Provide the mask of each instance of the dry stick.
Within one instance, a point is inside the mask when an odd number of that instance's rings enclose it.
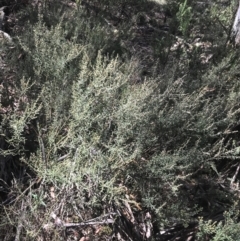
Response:
[[[76,223],[66,223],[59,219],[55,213],[52,213],[51,216],[54,220],[55,222],[55,226],[68,227],[75,227],[82,226],[93,225],[106,224],[110,224],[114,223],[114,220],[110,218],[108,218],[104,220],[103,219],[111,215],[117,215],[117,213],[112,212],[110,213],[109,213],[100,217],[95,218],[87,221],[86,222]],[[53,224],[49,224],[49,223],[43,226],[45,227],[43,228],[47,229],[53,226]],[[93,221],[95,220],[102,220],[100,221]]]
[[[42,160],[45,165],[45,166],[47,170],[48,164],[47,166],[47,161],[46,156],[45,149],[43,141],[41,134],[40,132],[39,139],[39,144],[42,156]]]
[[[63,223],[62,227],[63,226],[64,227],[76,227],[80,226],[93,225],[106,224],[110,224],[114,223],[114,220],[112,219],[107,219],[103,221],[90,222],[74,223]]]
[[[131,220],[132,224],[135,224],[136,223],[135,218],[132,211],[130,206],[128,202],[126,201],[128,200],[124,200],[124,204],[128,211],[130,215],[131,219],[130,222]]]
[[[123,200],[125,207],[126,207],[131,218],[131,220],[130,220],[133,226],[133,229],[136,235],[140,237],[140,232],[137,226],[137,223],[134,216],[130,206],[127,200]]]
[[[44,225],[43,226],[44,230],[45,229],[53,228],[55,226],[68,228],[71,227],[76,227],[92,225],[107,224],[113,224],[114,222],[114,220],[112,219],[108,219],[104,221],[89,222],[75,223],[65,223],[60,220],[61,219],[56,219],[55,224],[54,226],[52,223],[48,223]]]
[[[237,176],[239,172],[240,166],[240,164],[239,164],[233,177],[230,184],[232,186],[235,181]]]
[[[67,154],[62,156],[57,159],[57,161],[61,161],[68,157],[70,154],[69,153]]]

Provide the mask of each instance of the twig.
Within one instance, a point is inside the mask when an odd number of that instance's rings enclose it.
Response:
[[[69,153],[67,154],[62,156],[57,159],[57,161],[61,161],[68,157],[70,154]]]
[[[116,213],[112,212],[103,216],[92,219],[84,222],[78,223],[66,223],[59,219],[55,213],[52,213],[51,216],[54,220],[54,221],[55,226],[66,227],[64,228],[75,227],[91,225],[107,224],[111,224],[115,222],[115,220],[111,218],[107,218],[108,217],[111,215],[119,215]],[[53,227],[54,226],[52,223],[48,223],[43,226],[44,229],[48,229]],[[93,221],[95,220],[101,220],[99,221]],[[106,217],[107,219],[105,219]]]
[[[128,211],[131,218],[131,220],[129,220],[133,223],[131,224],[135,224],[136,222],[135,218],[132,211],[130,206],[128,202],[126,201],[128,200],[123,200],[124,204]]]
[[[220,19],[216,16],[215,17],[215,18],[217,21],[221,26],[223,28],[227,35],[229,34],[229,30],[224,26]]]
[[[66,227],[76,227],[80,226],[93,225],[106,224],[110,224],[114,223],[114,220],[112,219],[107,219],[103,221],[89,222],[73,223],[63,223],[63,225],[61,226]]]
[[[39,144],[42,156],[42,160],[45,165],[46,169],[48,165],[47,164],[47,160],[45,150],[44,144],[41,133],[40,132],[39,139]]]
[[[230,184],[232,186],[235,181],[240,169],[240,164],[239,164],[233,177]]]
[[[131,208],[129,204],[129,200],[123,200],[123,202],[125,206],[126,207],[131,220],[130,221],[132,225],[132,232],[133,230],[136,236],[137,236],[140,241],[141,239],[141,234],[140,232],[136,221]],[[127,218],[126,216],[125,218]]]

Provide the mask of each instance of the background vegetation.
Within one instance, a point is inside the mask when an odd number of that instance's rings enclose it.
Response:
[[[239,240],[239,142],[240,89],[239,82],[239,50],[229,42],[237,1],[170,1],[164,2],[139,0],[103,1],[88,0],[76,1],[19,1],[4,1],[0,7],[7,5],[5,31],[13,38],[13,42],[1,40],[0,127],[0,240],[179,240],[216,241]]]

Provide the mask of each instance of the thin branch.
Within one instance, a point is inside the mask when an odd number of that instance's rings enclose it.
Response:
[[[54,224],[50,223],[44,225],[43,228],[46,229],[53,228],[51,227],[58,226],[67,228],[70,227],[75,227],[91,225],[107,224],[111,224],[115,222],[115,220],[111,218],[106,218],[112,215],[118,215],[117,213],[113,212],[110,213],[106,214],[100,217],[95,218],[84,222],[78,223],[67,223],[63,222],[60,218],[59,219],[55,213],[52,213],[51,216],[54,220]],[[98,221],[93,221],[95,220],[100,220]]]
[[[65,223],[61,226],[66,227],[76,227],[80,226],[93,225],[106,224],[110,224],[114,223],[114,220],[112,219],[107,219],[103,221],[89,222],[73,223]]]
[[[221,26],[228,36],[229,33],[229,29],[228,31],[227,27],[224,26],[220,19],[216,16],[215,17],[215,18],[217,21]]]
[[[70,154],[69,153],[67,154],[62,156],[57,159],[57,161],[61,161],[68,157]]]
[[[230,184],[232,186],[235,181],[240,169],[240,164],[239,164],[233,177]]]

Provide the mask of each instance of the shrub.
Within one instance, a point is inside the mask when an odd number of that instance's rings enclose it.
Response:
[[[186,55],[181,53],[179,59],[169,50],[165,67],[161,75],[153,73],[147,78],[141,76],[141,61],[135,56],[129,58],[122,47],[122,56],[118,55],[114,43],[118,42],[121,49],[121,40],[104,22],[99,13],[94,16],[84,9],[80,3],[77,9],[72,9],[62,5],[46,5],[41,9],[34,8],[28,24],[15,40],[16,45],[7,55],[8,65],[15,70],[14,74],[6,69],[4,75],[9,81],[5,81],[2,90],[4,113],[1,114],[2,157],[1,178],[6,179],[3,175],[4,171],[10,172],[12,165],[18,165],[3,186],[8,192],[1,207],[2,229],[12,230],[9,236],[17,236],[23,240],[31,240],[47,236],[53,240],[60,240],[64,232],[60,229],[55,229],[51,219],[56,215],[61,220],[69,222],[90,220],[103,214],[114,214],[115,223],[108,229],[108,234],[113,230],[125,239],[142,240],[144,235],[143,225],[152,222],[157,234],[161,226],[176,225],[184,225],[199,222],[199,240],[204,239],[207,235],[224,240],[236,237],[237,220],[226,214],[226,222],[216,224],[206,220],[196,221],[196,216],[206,213],[214,214],[221,202],[225,209],[237,198],[219,183],[222,177],[228,186],[235,162],[239,158],[238,137],[234,135],[239,117],[239,86],[237,80],[239,52],[230,51],[214,65],[208,64],[203,75],[200,69],[194,80],[189,66],[184,66]],[[189,8],[186,1],[180,6],[182,31],[186,33],[189,22]],[[159,44],[159,54],[164,52],[165,44]],[[144,217],[149,211],[153,216],[152,221]],[[195,57],[192,53],[192,62],[197,66]],[[108,2],[100,9],[107,10]],[[86,1],[92,5],[99,3]],[[85,16],[92,16],[87,21]],[[20,174],[16,171],[21,166]],[[26,11],[21,17],[25,17]]]

